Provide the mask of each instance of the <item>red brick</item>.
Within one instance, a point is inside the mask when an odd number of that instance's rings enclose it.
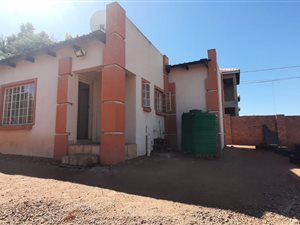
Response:
[[[219,99],[218,92],[216,91],[211,91],[206,93],[207,109],[209,111],[219,111]]]

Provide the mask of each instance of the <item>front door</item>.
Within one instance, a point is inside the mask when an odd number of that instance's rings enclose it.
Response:
[[[77,131],[77,139],[80,140],[87,140],[89,136],[88,132],[89,130],[89,106],[90,88],[89,84],[82,82],[79,81],[78,92],[78,112]]]

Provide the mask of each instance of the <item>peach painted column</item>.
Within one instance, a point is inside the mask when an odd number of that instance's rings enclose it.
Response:
[[[126,18],[124,9],[117,3],[112,3],[106,6],[106,44],[104,51],[103,59],[104,63],[102,71],[101,81],[101,137],[100,158],[101,164],[108,165],[116,164],[125,160],[125,68],[125,18]]]
[[[61,160],[63,156],[67,155],[68,147],[68,143],[67,120],[67,110],[69,102],[68,101],[68,81],[72,71],[72,57],[67,57],[59,59],[58,80],[57,96],[56,117],[56,128],[55,132],[54,155],[54,159]]]

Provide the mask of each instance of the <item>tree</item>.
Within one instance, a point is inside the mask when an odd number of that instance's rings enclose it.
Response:
[[[0,60],[3,59],[16,55],[20,54],[24,54],[31,51],[48,45],[54,43],[54,41],[50,39],[49,35],[43,31],[39,33],[34,33],[35,29],[33,25],[31,23],[21,24],[19,33],[10,35],[10,36],[5,37],[1,36],[0,39]]]

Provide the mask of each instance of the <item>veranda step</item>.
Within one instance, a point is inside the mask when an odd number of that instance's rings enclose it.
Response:
[[[99,156],[97,154],[85,153],[76,153],[78,154],[73,154],[64,156],[62,159],[62,164],[76,166],[91,166],[97,164],[98,164],[99,160]]]
[[[92,154],[99,154],[100,149],[100,145],[98,144],[99,145],[92,144],[94,145],[82,144],[78,144],[74,145],[69,145],[68,152],[69,155],[81,153]]]

